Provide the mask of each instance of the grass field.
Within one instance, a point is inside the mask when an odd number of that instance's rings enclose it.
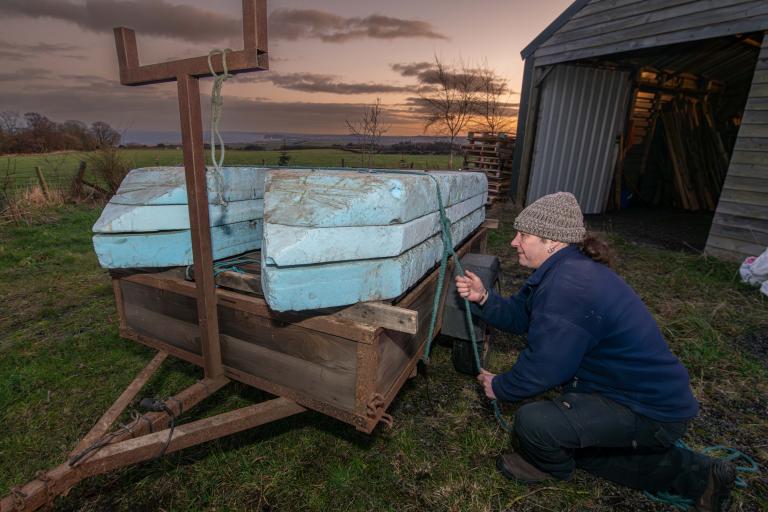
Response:
[[[91,157],[90,153],[74,152],[62,152],[40,155],[6,156],[0,157],[0,187],[3,186],[5,176],[9,176],[7,189],[27,187],[37,182],[35,167],[40,166],[52,187],[57,184],[68,186],[70,178],[76,173],[81,160],[88,162]],[[361,154],[335,149],[288,150],[289,166],[354,167],[362,164]],[[121,155],[131,168],[161,165],[183,165],[183,155],[180,149],[129,149],[121,150]],[[417,169],[447,169],[449,159],[448,155],[415,155],[381,154],[374,157],[374,166],[387,168],[410,167]],[[277,166],[281,151],[259,151],[227,150],[225,154],[225,165]]]
[[[370,437],[319,413],[309,412],[84,482],[55,504],[56,510],[220,510],[489,511],[672,510],[637,493],[578,472],[573,480],[526,487],[507,482],[494,470],[493,458],[511,442],[508,434],[500,429],[472,377],[454,372],[445,343],[435,346],[428,374],[407,382],[389,411],[396,421],[392,430],[378,428]],[[65,206],[45,212],[44,221],[22,226],[0,225],[0,461],[0,496],[33,477],[37,471],[57,465],[152,356],[153,351],[119,337],[112,290],[107,273],[98,267],[90,242],[90,229],[100,210],[91,206]],[[617,269],[651,307],[674,351],[688,367],[702,410],[684,440],[695,449],[714,444],[731,445],[755,457],[763,472],[746,477],[750,485],[736,494],[735,510],[768,510],[768,364],[765,354],[755,350],[768,331],[768,302],[757,291],[737,283],[736,265],[687,253],[660,250],[615,235],[613,241],[622,259]],[[169,360],[139,396],[167,396],[200,379],[202,372],[189,364]],[[509,246],[511,213],[500,210],[501,228],[492,235],[489,250],[502,258],[505,292],[512,293],[528,275],[517,266]],[[263,392],[231,383],[185,417],[199,418],[265,399]],[[519,337],[497,335],[489,367],[496,372],[510,367],[524,342]],[[506,417],[512,421],[517,405],[505,407]]]

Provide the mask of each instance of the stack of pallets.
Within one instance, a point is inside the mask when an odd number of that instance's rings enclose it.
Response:
[[[515,142],[515,138],[504,133],[474,132],[469,132],[467,139],[468,143],[462,147],[464,155],[463,169],[481,171],[486,174],[488,181],[488,206],[508,195],[511,182],[511,171]]]

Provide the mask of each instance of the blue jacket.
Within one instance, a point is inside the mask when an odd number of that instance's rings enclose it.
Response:
[[[652,315],[636,293],[611,269],[584,256],[576,246],[568,246],[549,257],[530,277],[516,295],[506,299],[491,291],[483,308],[473,308],[480,317],[497,328],[519,334],[528,333],[528,346],[520,354],[512,369],[495,377],[491,383],[497,398],[507,401],[516,401],[537,395],[558,385],[566,385],[568,391],[600,393],[640,414],[662,422],[685,421],[697,415],[699,405],[691,393],[687,369],[670,351]]]

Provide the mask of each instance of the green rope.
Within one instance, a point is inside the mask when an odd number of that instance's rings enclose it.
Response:
[[[736,471],[743,473],[757,473],[759,468],[755,460],[737,449],[720,445],[707,447],[700,451],[703,454],[712,454],[718,452],[724,452],[727,454],[721,459],[731,462],[740,459],[746,460],[747,465],[740,465],[736,466]],[[652,493],[645,491],[644,493],[646,497],[653,501],[670,505],[679,509],[687,511],[693,506],[693,500],[679,495],[663,492]],[[738,474],[735,483],[736,487],[743,488],[747,487],[746,481]],[[683,440],[678,440],[675,445],[680,448],[693,451]]]
[[[213,272],[215,277],[226,271],[231,271],[242,274],[247,272],[241,268],[242,265],[255,264],[261,263],[258,260],[242,256],[216,261],[213,264]],[[194,265],[188,265],[185,269],[185,279],[191,281],[192,279],[191,271],[192,271]]]
[[[253,264],[257,264],[260,262],[255,259],[242,256],[219,261],[214,263],[213,267],[214,271],[214,276],[217,276],[222,273],[228,271],[239,273],[246,273],[241,267],[242,265]]]
[[[464,275],[464,270],[459,259],[454,250],[450,227],[451,223],[446,214],[439,182],[436,177],[425,171],[417,171],[392,169],[340,168],[323,168],[324,172],[328,170],[377,174],[397,174],[421,176],[427,176],[434,181],[436,188],[436,195],[440,216],[441,237],[443,244],[443,253],[441,259],[437,286],[433,301],[432,311],[427,340],[422,358],[426,365],[429,361],[429,354],[431,350],[445,277],[448,259],[452,256],[455,262],[454,275]],[[478,370],[482,367],[477,346],[477,341],[473,327],[471,310],[469,301],[464,297],[465,317],[469,329],[475,363]],[[504,420],[497,398],[491,401],[494,410],[494,414],[501,427],[511,433],[512,427]],[[215,276],[223,270],[217,271],[215,263],[214,268]],[[315,167],[302,167],[310,169],[315,169]],[[223,142],[222,144],[222,159],[223,157]],[[225,270],[232,270],[235,266]]]
[[[228,72],[227,60],[226,57],[227,53],[232,51],[228,48],[222,49],[214,49],[209,52],[208,61],[209,69],[214,79],[211,95],[211,134],[210,139],[211,157],[213,168],[213,172],[217,185],[217,204],[226,205],[223,195],[223,179],[221,173],[225,155],[225,145],[222,137],[219,131],[219,125],[223,109],[223,99],[221,93],[222,87],[224,82],[234,76]],[[217,74],[214,69],[212,61],[212,57],[221,53],[222,59],[223,74]],[[220,158],[217,160],[216,153],[217,142],[220,147]]]
[[[439,310],[439,305],[445,278],[448,258],[452,256],[455,262],[454,275],[464,275],[464,270],[459,259],[454,250],[450,227],[450,223],[445,210],[439,183],[436,177],[426,172],[394,170],[390,171],[371,170],[368,172],[394,172],[399,174],[422,175],[429,176],[436,184],[436,194],[440,216],[441,236],[444,250],[442,254],[436,291],[434,297],[431,317],[427,340],[422,358],[425,364],[428,364]],[[470,335],[474,358],[478,371],[482,367],[478,350],[469,300],[464,297],[465,317]],[[503,417],[499,403],[496,398],[491,401],[494,410],[494,414],[501,427],[506,431],[511,432],[512,428]]]

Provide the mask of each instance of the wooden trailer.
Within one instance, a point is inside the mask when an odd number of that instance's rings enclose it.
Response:
[[[0,512],[36,510],[47,505],[86,478],[241,431],[311,409],[336,418],[370,434],[380,421],[391,426],[392,418],[385,412],[407,379],[416,375],[416,367],[426,347],[440,269],[436,267],[400,298],[390,301],[360,303],[346,307],[283,313],[273,312],[260,294],[259,264],[243,265],[240,272],[228,271],[217,274],[215,295],[223,375],[209,376],[161,403],[158,407],[111,432],[112,426],[169,354],[204,368],[202,337],[196,299],[199,290],[190,267],[150,271],[113,271],[112,278],[121,335],[159,351],[71,452],[67,461],[54,468],[39,472],[34,480],[12,489],[11,494],[0,500]],[[278,398],[188,423],[176,424],[179,417],[234,379],[273,394]],[[457,256],[486,250],[487,230],[496,228],[497,221],[488,219],[455,250]],[[434,336],[439,333],[448,286],[441,287]],[[448,260],[446,276],[451,277],[456,260]],[[258,253],[248,255],[258,262]]]
[[[271,310],[261,294],[258,263],[238,267],[245,272],[222,272],[217,277],[216,296],[222,361],[226,377],[291,400],[305,407],[335,417],[369,434],[385,416],[385,411],[408,377],[414,374],[427,340],[439,270],[435,269],[404,295],[394,301],[361,303],[347,307],[282,313]],[[155,273],[112,273],[122,336],[202,367],[201,338],[195,298],[197,289],[184,267]],[[459,256],[469,252],[484,252],[489,221],[475,231],[456,251]],[[443,307],[448,287],[443,286],[435,331],[439,333]],[[450,259],[447,275],[451,275],[453,263]],[[258,252],[248,258],[259,261]]]
[[[331,310],[278,313],[272,311],[260,294],[258,266],[246,267],[241,275],[231,272],[214,274],[200,103],[199,77],[268,70],[266,0],[243,0],[243,50],[140,66],[135,33],[126,27],[115,28],[115,34],[121,83],[134,86],[167,82],[177,82],[194,266],[190,269],[179,268],[161,271],[112,274],[121,335],[159,351],[58,467],[37,473],[36,477],[0,500],[0,512],[36,510],[49,504],[84,479],[312,409],[342,420],[365,432],[371,432],[380,421],[391,422],[385,411],[416,367],[426,344],[439,273],[435,268],[404,295],[391,303],[363,303]],[[115,430],[111,428],[169,354],[202,367],[203,379],[164,401],[146,401],[147,412]],[[176,419],[233,379],[274,394],[277,398],[177,426]],[[495,227],[495,221],[487,221],[466,238],[455,253],[484,252],[488,228]],[[440,313],[449,287],[444,287],[438,303]],[[442,318],[438,315],[434,333],[439,332]],[[454,262],[449,260],[447,276],[451,276]]]

